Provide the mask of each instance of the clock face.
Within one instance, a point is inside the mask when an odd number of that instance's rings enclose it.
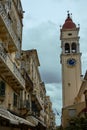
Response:
[[[76,64],[76,60],[73,58],[71,58],[67,60],[67,64],[71,66],[74,66]]]

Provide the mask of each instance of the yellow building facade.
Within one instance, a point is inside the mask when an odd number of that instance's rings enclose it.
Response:
[[[45,104],[45,113],[46,111],[45,121],[47,128],[47,130],[55,130],[56,129],[55,118],[55,114],[52,109],[52,103],[49,96],[44,97],[46,98],[45,101],[46,99]]]
[[[45,114],[46,116],[45,109],[45,97],[46,95],[45,84],[42,82],[39,70],[38,66],[39,67],[40,65],[38,55],[36,49],[32,50],[22,51],[22,41],[23,15],[23,11],[22,7],[21,2],[20,0],[0,0],[0,130],[28,130],[40,130],[38,129],[45,130],[47,127],[45,121]]]
[[[79,37],[79,28],[80,30],[79,24],[77,28],[76,24],[73,21],[71,17],[69,12],[68,11],[67,17],[64,24],[63,25],[60,30],[60,36],[62,52],[60,57],[62,69],[62,90],[63,100],[62,117],[62,126],[65,127],[69,125],[68,123],[69,119],[73,118],[74,117],[79,116],[80,112],[85,108],[85,98],[84,93],[86,88],[87,90],[87,82],[84,82],[87,74],[82,79],[81,64],[81,55],[80,48]]]

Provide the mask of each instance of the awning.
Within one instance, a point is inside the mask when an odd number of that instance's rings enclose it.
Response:
[[[30,120],[36,127],[38,124],[38,120],[33,116],[29,116],[28,115],[27,120]]]
[[[30,126],[35,126],[32,122],[31,123],[29,119],[28,121],[25,119],[20,117],[13,114],[6,109],[1,107],[0,108],[0,117],[1,117],[7,120],[12,124],[17,125],[22,124]]]
[[[5,118],[3,119],[9,120],[11,124],[19,125],[18,124],[20,123],[18,121],[14,119],[12,114],[4,108],[0,108],[0,117]]]
[[[29,121],[23,118],[19,117],[15,115],[14,114],[14,118],[20,123],[18,124],[24,124],[30,126],[36,126],[34,124],[30,122],[30,119]]]
[[[44,124],[45,123],[39,120],[39,122],[42,126],[46,127],[46,125]]]
[[[43,126],[46,127],[46,125],[44,124],[45,123],[33,116],[29,116],[28,115],[27,120],[31,120],[30,121],[37,126],[39,123]]]

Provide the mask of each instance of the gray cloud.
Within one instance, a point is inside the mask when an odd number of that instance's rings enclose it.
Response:
[[[60,61],[59,57],[60,53],[60,45],[57,45],[61,43],[58,43],[58,33],[57,26],[56,24],[51,22],[51,21],[46,22],[48,23],[42,23],[36,27],[35,28],[31,28],[30,31],[27,30],[24,35],[26,35],[27,40],[24,40],[23,48],[28,48],[32,49],[33,47],[37,49],[39,58],[40,60],[41,65],[40,69],[42,78],[44,81],[44,82],[49,83],[60,82],[61,80],[60,69],[57,68],[60,67]]]
[[[61,82],[61,78],[60,73],[59,75],[57,68],[55,71],[51,69],[51,71],[45,69],[44,71],[44,68],[41,72],[42,79],[43,79],[45,83],[58,83],[59,82],[60,83]],[[50,68],[49,67],[49,69],[50,69]],[[56,73],[55,74],[55,72],[56,72]]]
[[[47,95],[50,95],[50,98],[53,104],[53,109],[56,115],[56,124],[59,125],[61,121],[61,115],[62,101],[61,103],[62,99],[62,93],[61,86],[62,88],[61,83],[53,83],[51,84],[46,84]],[[58,114],[57,115],[57,113],[58,113]]]

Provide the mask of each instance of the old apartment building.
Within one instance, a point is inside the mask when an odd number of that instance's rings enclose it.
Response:
[[[49,127],[52,126],[50,130],[54,130],[55,128],[55,115],[52,110],[52,104],[50,100],[45,101],[47,99],[45,86],[44,82],[42,82],[40,74],[39,69],[40,64],[37,52],[38,51],[34,49],[32,50],[25,50],[27,51],[22,50],[22,41],[23,15],[23,11],[22,7],[21,2],[20,0],[0,0],[0,130],[44,130],[48,129],[49,130]],[[49,123],[45,121],[49,119]]]
[[[55,129],[54,125],[55,127],[55,114],[53,112],[52,108],[52,104],[50,100],[50,97],[48,96],[46,96],[45,108],[46,112],[46,116],[45,121],[47,128],[47,130],[54,130]]]

